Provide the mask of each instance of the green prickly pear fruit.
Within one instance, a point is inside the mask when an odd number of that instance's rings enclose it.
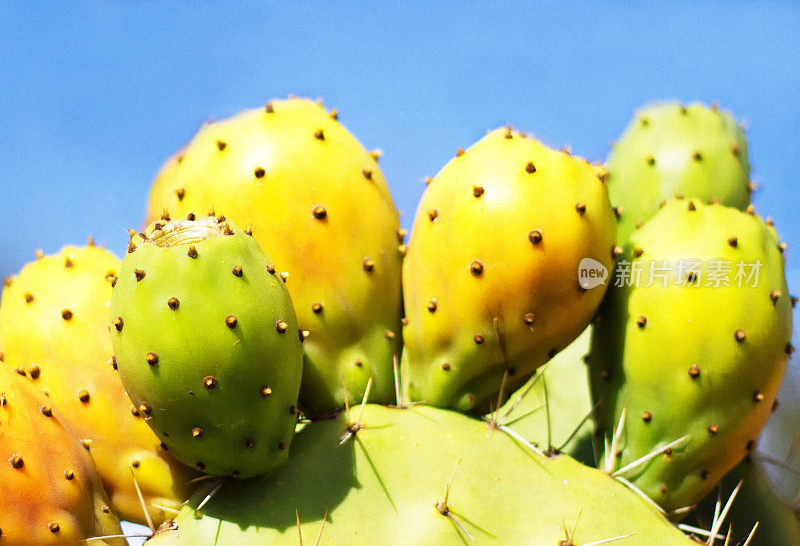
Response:
[[[590,361],[593,396],[599,403],[597,424],[608,440],[604,467],[611,472],[627,466],[621,474],[669,512],[697,503],[752,449],[770,413],[792,347],[790,341],[792,328],[791,307],[784,275],[783,249],[772,226],[755,216],[716,204],[707,206],[697,200],[669,202],[629,241],[595,323]]]
[[[580,284],[579,271],[588,261],[597,275],[613,264],[616,223],[603,180],[604,174],[582,159],[548,148],[536,140],[508,128],[495,130],[450,162],[430,182],[417,211],[403,269],[405,311],[408,322],[404,330],[409,396],[435,406],[456,408],[462,411],[486,411],[507,373],[507,393],[521,385],[535,369],[567,345],[589,324],[604,293],[602,278],[589,279],[598,283]]]
[[[181,544],[236,544],[241,546],[297,542],[298,532],[310,543],[316,535],[325,544],[432,544],[441,545],[478,543],[555,545],[597,543],[625,536],[635,536],[638,544],[678,545],[691,543],[648,503],[599,471],[583,466],[566,456],[542,457],[504,432],[456,412],[421,406],[406,410],[366,404],[358,420],[317,421],[298,434],[289,463],[272,477],[224,484],[199,511],[194,510],[209,491],[204,487],[178,515],[174,524],[151,541],[152,545]]]
[[[321,105],[305,99],[273,100],[264,108],[245,111],[232,118],[204,126],[180,154],[169,160],[156,179],[149,200],[148,221],[156,220],[166,209],[175,217],[207,211],[210,207],[242,226],[251,225],[255,239],[281,271],[289,273],[287,286],[295,306],[300,327],[311,334],[305,344],[305,360],[300,402],[307,414],[314,417],[327,416],[344,407],[345,386],[351,403],[361,400],[372,375],[371,400],[388,404],[394,397],[393,359],[400,351],[401,292],[400,273],[402,254],[399,216],[377,162],[378,153],[369,154],[337,120],[336,111],[328,113]]]
[[[209,217],[153,223],[144,233],[133,236],[111,299],[112,338],[121,379],[139,412],[176,458],[209,474],[248,477],[268,472],[285,462],[297,419],[296,405],[302,371],[301,334],[287,289],[253,238],[222,218]]]
[[[676,103],[661,103],[644,107],[630,123],[619,141],[615,144],[607,162],[609,196],[619,215],[618,238],[621,244],[627,241],[633,232],[650,218],[666,200],[675,197],[696,198],[704,202],[717,202],[744,210],[749,204],[751,191],[747,147],[744,132],[730,114],[719,110],[716,106],[707,108],[699,104],[686,106]]]
[[[121,534],[118,518],[109,508],[101,482],[91,458],[48,397],[32,384],[9,367],[0,363],[0,503],[0,543],[19,545],[77,544],[87,538]],[[124,540],[109,540],[109,544],[125,544]]]
[[[166,519],[166,513],[155,505],[177,509],[190,493],[189,483],[195,474],[167,453],[130,401],[117,373],[108,321],[112,284],[120,268],[120,261],[107,250],[95,247],[91,241],[87,247],[67,246],[54,256],[44,256],[25,266],[16,278],[7,283],[0,306],[0,343],[5,349],[5,360],[8,365],[25,372],[37,387],[44,390],[67,419],[71,427],[91,453],[111,502],[112,509],[124,519],[140,523],[147,523],[136,486],[140,489],[151,518],[157,524]]]
[[[592,404],[586,361],[590,350],[591,325],[573,342],[536,371],[533,377],[508,398],[508,402],[494,414],[487,416],[487,420],[504,423],[528,441],[543,450],[554,453],[563,453],[592,467],[595,463],[592,443],[593,423],[591,418]]]
[[[723,505],[739,482],[741,486],[721,527],[723,535],[731,525],[731,544],[743,544],[757,522],[758,527],[749,544],[753,546],[772,546],[777,545],[800,546],[800,522],[794,512],[775,494],[757,463],[751,457],[747,457],[725,476],[719,496],[714,492],[701,502],[694,515],[698,527],[710,529],[713,524],[716,502],[719,497]]]

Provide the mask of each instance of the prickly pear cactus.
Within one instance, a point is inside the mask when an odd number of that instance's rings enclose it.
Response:
[[[283,282],[253,238],[227,220],[209,216],[154,223],[142,234],[133,236],[111,299],[111,332],[120,376],[137,409],[172,454],[180,460],[207,473],[247,477],[268,472],[285,461],[296,423],[296,407],[302,369],[301,335],[292,304]]]
[[[110,508],[91,457],[82,446],[50,399],[26,379],[0,361],[0,497],[0,543],[19,545],[76,544],[87,538],[121,534],[119,521]],[[125,544],[124,540],[107,539],[108,544]]]
[[[280,271],[289,273],[287,285],[294,303],[300,327],[311,333],[305,345],[305,367],[300,399],[305,412],[313,416],[328,415],[344,407],[344,380],[351,402],[360,401],[372,375],[371,400],[388,403],[394,399],[393,359],[400,349],[401,290],[400,275],[402,237],[398,215],[377,161],[377,154],[370,155],[337,120],[336,112],[327,113],[321,105],[301,98],[269,102],[264,108],[242,112],[233,118],[204,126],[179,156],[170,159],[159,174],[150,194],[148,221],[156,220],[166,210],[177,218],[190,212],[205,213],[211,207],[243,226],[251,225],[255,238]]]
[[[585,265],[600,274],[614,262],[616,222],[605,189],[602,173],[584,160],[549,148],[532,138],[507,128],[495,130],[447,164],[428,186],[417,211],[403,269],[404,296],[407,325],[404,329],[410,397],[436,406],[456,408],[463,411],[487,411],[507,373],[507,393],[520,386],[535,369],[568,344],[588,325],[605,290],[602,282],[579,284],[579,267]]]
[[[750,202],[750,172],[745,135],[733,117],[714,106],[707,108],[699,104],[686,106],[676,103],[652,104],[639,111],[613,149],[607,161],[609,197],[620,215],[618,238],[621,243],[627,241],[633,232],[653,215],[665,200],[676,197],[696,198],[704,202],[714,201],[744,210]]]
[[[785,282],[782,249],[774,229],[759,218],[721,205],[703,205],[699,200],[668,202],[643,228],[635,233],[617,265],[617,271],[595,323],[590,361],[593,395],[599,403],[598,423],[607,440],[605,466],[609,470],[617,470],[655,452],[657,456],[621,474],[668,511],[697,503],[751,450],[770,413],[789,355],[792,326],[790,301]],[[616,430],[622,430],[618,441],[614,440]]]
[[[106,250],[95,247],[90,243],[86,248],[66,247],[57,254],[40,258],[25,267],[18,276],[7,283],[0,306],[0,345],[4,346],[5,360],[10,367],[24,371],[37,387],[44,390],[69,421],[70,425],[92,455],[114,510],[126,520],[147,523],[134,481],[138,483],[152,519],[158,524],[165,519],[165,512],[155,505],[177,508],[189,496],[192,471],[167,454],[128,397],[117,373],[108,325],[112,283],[119,271],[120,261]]]
[[[794,513],[772,490],[762,471],[751,457],[747,457],[725,476],[719,496],[715,491],[701,502],[693,516],[698,527],[710,529],[713,524],[716,504],[719,497],[723,506],[737,485],[741,480],[741,487],[733,501],[729,512],[720,529],[724,535],[731,525],[731,544],[743,544],[757,522],[758,527],[750,543],[753,546],[772,546],[777,545],[800,546],[800,522]]]
[[[217,484],[208,484],[177,517],[175,524],[152,540],[151,544],[251,544],[296,543],[299,532],[309,544],[318,536],[323,544],[462,544],[470,542],[508,544],[584,544],[634,535],[639,544],[691,544],[644,500],[596,470],[587,468],[567,457],[541,457],[500,430],[489,430],[486,424],[455,412],[420,406],[405,410],[366,404],[359,420],[340,417],[337,421],[315,422],[297,436],[290,463],[273,478],[224,484],[197,514],[194,509]]]
[[[487,420],[507,425],[527,440],[544,451],[566,454],[590,466],[595,465],[592,437],[593,430],[592,405],[587,366],[591,337],[591,326],[573,342],[536,371],[533,377],[509,397],[508,402],[496,412],[486,416]]]

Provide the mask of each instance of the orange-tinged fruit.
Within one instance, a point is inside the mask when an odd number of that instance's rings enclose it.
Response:
[[[48,393],[51,403],[61,410],[75,432],[84,443],[94,459],[114,510],[124,519],[146,524],[142,506],[135,488],[134,476],[140,486],[151,516],[157,524],[169,515],[155,505],[177,508],[190,492],[189,481],[194,475],[193,470],[181,464],[161,447],[160,441],[143,420],[141,413],[133,407],[118,376],[108,325],[112,285],[120,269],[120,261],[107,250],[90,245],[82,248],[67,246],[55,255],[44,257],[27,265],[9,286],[5,287],[0,305],[0,343],[8,366],[28,371],[27,377],[37,387]]]
[[[61,413],[52,405],[52,401],[27,379],[7,365],[0,362],[0,485],[0,544],[28,545],[75,544],[87,538],[120,534],[121,530],[117,517],[110,509],[93,461],[72,431]],[[108,544],[124,544],[124,541],[107,539]]]

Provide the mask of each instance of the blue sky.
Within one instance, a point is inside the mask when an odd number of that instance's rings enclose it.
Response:
[[[213,11],[210,3],[4,3],[0,8],[0,223],[0,277],[14,273],[41,247],[50,254],[65,244],[83,242],[89,234],[119,254],[124,250],[127,228],[141,225],[148,187],[161,162],[188,139],[205,119],[220,118],[289,94],[319,97],[340,110],[342,122],[368,147],[384,149],[382,165],[406,227],[410,225],[426,176],[434,174],[456,151],[480,138],[487,129],[510,123],[557,147],[568,143],[576,154],[601,161],[636,108],[654,99],[715,100],[747,123],[753,173],[763,189],[754,197],[759,212],[773,216],[784,240],[800,245],[800,223],[796,219],[800,116],[800,8],[796,2],[679,3],[534,3],[509,1],[488,5],[476,2],[440,2],[413,9],[410,3],[348,3],[345,10],[323,2],[258,4],[234,3]]]
[[[341,120],[366,147],[385,151],[381,165],[408,228],[423,189],[422,178],[434,174],[455,152],[480,138],[487,129],[510,123],[555,147],[569,144],[575,154],[602,161],[636,108],[656,99],[715,101],[747,123],[752,173],[762,189],[753,198],[759,213],[774,217],[779,234],[789,243],[791,287],[800,292],[792,254],[800,239],[797,209],[800,147],[800,9],[798,2],[508,2],[462,2],[368,2],[328,3],[324,2],[230,3],[216,10],[213,3],[107,2],[65,3],[3,2],[0,10],[0,277],[15,273],[41,248],[51,254],[67,243],[83,243],[89,234],[121,255],[127,241],[126,228],[141,226],[148,187],[162,161],[191,137],[204,119],[222,118],[288,94],[325,98],[326,105],[339,108]]]

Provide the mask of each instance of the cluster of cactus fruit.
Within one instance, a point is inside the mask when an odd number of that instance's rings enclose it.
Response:
[[[0,544],[121,543],[119,519],[150,525],[150,544],[528,544],[543,545],[800,544],[800,522],[772,492],[754,462],[757,437],[767,421],[791,352],[792,312],[784,274],[784,250],[771,222],[754,215],[745,133],[731,116],[714,106],[657,104],[639,112],[603,166],[551,148],[512,127],[496,129],[452,159],[427,185],[407,242],[375,152],[367,152],[321,103],[290,97],[206,126],[158,172],[150,194],[144,231],[133,230],[122,261],[92,244],[37,259],[4,283],[0,317]]]

